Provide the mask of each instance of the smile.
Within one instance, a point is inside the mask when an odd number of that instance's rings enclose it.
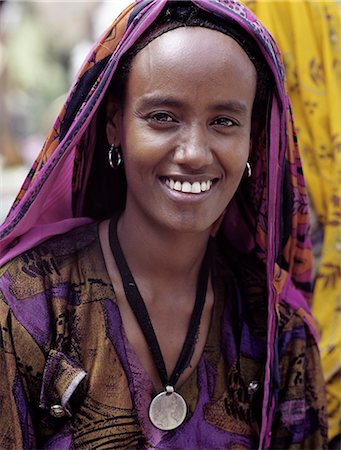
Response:
[[[171,190],[173,190],[185,193],[198,194],[209,191],[211,188],[213,183],[212,180],[202,181],[201,182],[197,181],[196,181],[192,183],[188,181],[183,181],[175,180],[171,178],[166,178],[165,183]]]

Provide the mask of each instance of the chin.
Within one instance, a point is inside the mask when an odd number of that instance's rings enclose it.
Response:
[[[187,212],[185,213],[178,214],[171,216],[167,222],[168,227],[175,231],[177,231],[180,233],[205,233],[205,232],[209,233],[214,223],[216,222],[217,218],[212,218],[210,221],[207,216],[203,215],[198,216],[197,214],[191,214]]]

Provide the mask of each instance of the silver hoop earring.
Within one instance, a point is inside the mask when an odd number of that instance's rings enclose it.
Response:
[[[113,144],[111,144],[109,150],[108,154],[108,158],[109,164],[113,170],[115,170],[119,168],[119,167],[122,163],[122,159],[120,151],[120,147]]]
[[[252,173],[251,164],[247,161],[246,163],[247,177],[250,178]]]

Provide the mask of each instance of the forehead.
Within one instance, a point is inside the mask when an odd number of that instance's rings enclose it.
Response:
[[[167,32],[157,37],[139,52],[133,59],[130,74],[128,78],[128,92],[132,93],[136,90],[148,90],[165,87],[174,83],[194,86],[194,84],[213,89],[226,89],[228,83],[232,88],[234,84],[239,84],[238,91],[243,87],[253,89],[256,83],[256,70],[245,51],[234,39],[218,31],[200,27],[180,27]]]

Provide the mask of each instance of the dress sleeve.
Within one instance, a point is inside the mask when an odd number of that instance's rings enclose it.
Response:
[[[308,327],[302,318],[299,311],[294,312],[288,305],[280,305],[280,313],[279,356],[279,393],[277,401],[277,405],[272,432],[272,448],[299,449],[316,450],[327,449],[327,425],[325,387],[317,344]]]
[[[18,361],[14,350],[12,330],[12,315],[0,292],[0,448],[8,450],[29,449],[36,447],[36,441],[33,429],[32,421],[29,409],[29,404],[23,379],[20,373]]]

